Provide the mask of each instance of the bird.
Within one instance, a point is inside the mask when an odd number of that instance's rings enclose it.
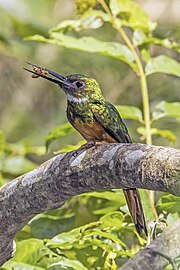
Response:
[[[41,77],[58,85],[65,93],[67,97],[67,118],[71,125],[81,134],[88,144],[95,143],[132,143],[132,141],[127,128],[115,106],[106,100],[103,95],[98,82],[93,78],[80,74],[74,74],[66,76],[61,75],[55,72],[28,62],[26,63],[32,66],[32,70],[24,68],[27,71],[33,73],[32,77],[35,78]],[[123,190],[132,219],[135,225],[136,230],[140,235],[143,230],[147,237],[147,232],[146,223],[139,192],[136,188],[128,188]]]

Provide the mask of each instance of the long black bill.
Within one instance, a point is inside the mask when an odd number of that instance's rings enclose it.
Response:
[[[41,77],[45,79],[55,83],[59,85],[60,87],[64,85],[69,86],[70,84],[66,81],[66,77],[52,71],[47,69],[31,63],[27,62],[26,63],[32,66],[32,70],[26,69],[28,68],[22,68],[25,70],[33,74],[32,77],[35,78]],[[52,75],[53,77],[49,77],[48,74]],[[58,79],[55,79],[56,77]],[[53,78],[54,76],[55,78]]]

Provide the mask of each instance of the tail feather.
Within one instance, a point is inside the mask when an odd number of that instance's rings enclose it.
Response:
[[[147,231],[145,219],[143,210],[139,193],[137,189],[125,189],[127,190],[123,190],[127,203],[130,213],[136,228],[137,231],[140,235],[142,232],[143,229],[147,237]]]

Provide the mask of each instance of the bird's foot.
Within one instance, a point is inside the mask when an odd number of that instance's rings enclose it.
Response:
[[[73,152],[73,156],[76,157],[77,156],[81,153],[93,147],[96,147],[96,142],[94,141],[90,141],[80,146],[77,150]]]
[[[109,143],[105,141],[90,141],[86,143],[81,146],[75,151],[74,150],[73,156],[75,157],[79,155],[81,153],[93,147],[96,149],[98,146]]]

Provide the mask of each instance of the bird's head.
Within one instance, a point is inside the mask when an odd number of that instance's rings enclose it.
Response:
[[[62,89],[63,89],[67,96],[68,101],[71,102],[78,102],[85,101],[90,99],[95,100],[103,99],[103,97],[99,85],[96,80],[87,76],[79,74],[74,74],[66,76],[63,76],[57,73],[35,65],[32,65],[32,70],[26,69],[24,69],[32,73],[34,78],[41,77],[57,84]]]

